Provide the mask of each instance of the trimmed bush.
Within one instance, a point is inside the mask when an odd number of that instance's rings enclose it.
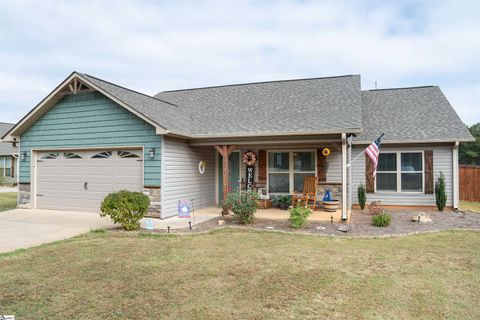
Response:
[[[243,191],[241,192],[233,192],[228,194],[226,199],[222,206],[222,207],[227,208],[233,212],[234,219],[238,221],[241,224],[248,224],[252,223],[254,219],[254,215],[257,210],[257,205],[258,193],[251,191]]]
[[[298,229],[299,228],[303,227],[307,222],[307,220],[311,213],[312,213],[312,209],[306,206],[303,206],[299,204],[295,207],[290,208],[289,211],[289,220],[291,224],[291,226]]]
[[[377,227],[384,227],[389,226],[392,220],[392,216],[391,215],[387,213],[382,213],[384,214],[380,214],[372,216],[372,224]]]
[[[447,197],[445,190],[446,186],[444,173],[442,172],[441,171],[438,179],[435,183],[435,187],[436,205],[439,211],[443,211],[446,205]]]
[[[150,204],[150,200],[149,197],[140,192],[133,192],[124,190],[108,194],[104,199],[101,205],[101,217],[109,216],[112,220],[112,221],[121,225],[124,230],[134,230],[138,229],[140,225],[139,221],[143,218],[147,211]]]
[[[365,185],[362,183],[360,183],[357,190],[359,205],[362,211],[365,207],[366,201],[366,192]]]

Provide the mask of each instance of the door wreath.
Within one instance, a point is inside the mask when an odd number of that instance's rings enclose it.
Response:
[[[242,161],[245,165],[249,166],[253,166],[256,162],[257,158],[256,153],[251,151],[248,151],[243,154]]]

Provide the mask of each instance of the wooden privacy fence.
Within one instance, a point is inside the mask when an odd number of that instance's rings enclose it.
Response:
[[[470,165],[460,165],[459,168],[460,196],[460,200],[473,201],[480,201],[480,166]]]

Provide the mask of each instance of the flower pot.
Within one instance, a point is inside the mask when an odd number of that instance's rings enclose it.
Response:
[[[339,206],[339,200],[333,200],[329,201],[322,201],[323,206],[325,211],[330,212],[336,212]]]

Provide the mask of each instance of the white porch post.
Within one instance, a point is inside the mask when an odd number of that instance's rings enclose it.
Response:
[[[352,216],[351,215],[351,211],[353,202],[353,190],[352,173],[353,169],[352,162],[352,145],[353,137],[351,134],[347,139],[347,163],[349,164],[347,167],[347,179],[348,191],[347,212],[347,219]]]
[[[452,182],[453,180],[453,206],[454,210],[458,210],[459,204],[459,143],[460,142],[456,141],[453,148],[452,153],[453,177]]]
[[[342,133],[342,220],[346,220],[347,218],[347,198],[348,194],[347,179],[347,148],[346,133]]]

